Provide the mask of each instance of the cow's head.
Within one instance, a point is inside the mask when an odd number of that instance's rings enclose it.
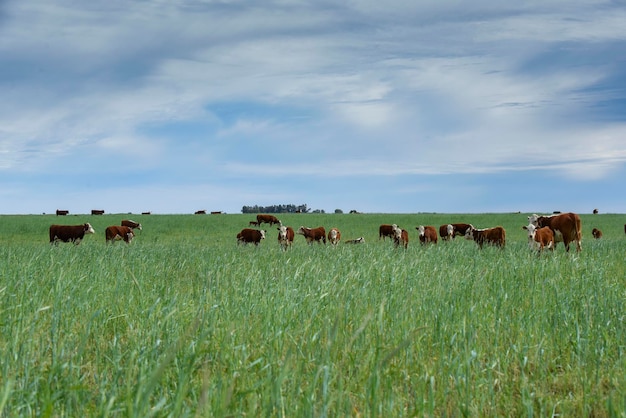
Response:
[[[296,233],[301,235],[305,235],[305,230],[309,229],[304,227],[305,226],[300,226],[297,231]]]
[[[134,234],[131,229],[130,231],[126,233],[126,240],[129,244],[131,242],[134,237]]]
[[[281,240],[286,240],[287,238],[287,228],[281,224],[281,226],[276,229],[280,232],[278,232],[278,238]]]
[[[261,238],[261,239],[265,239],[266,235],[266,230],[260,230]]]
[[[450,224],[448,224],[446,228],[447,234],[450,237],[454,235],[454,226]]]
[[[416,231],[417,229],[419,233],[420,238],[421,237],[425,235],[425,227],[422,225],[418,225],[420,226],[416,227]]]
[[[394,235],[395,238],[399,240],[401,239],[402,231],[401,227],[400,229],[396,224],[393,224],[392,227],[392,231]]]
[[[465,238],[469,240],[473,240],[474,238],[474,231],[477,229],[472,225],[470,224],[466,231],[465,236]]]
[[[526,230],[527,230],[528,234],[528,240],[530,241],[534,241],[536,235],[537,227],[537,226],[532,223],[529,223],[529,225],[521,227]]]
[[[85,223],[84,226],[84,232],[87,234],[94,234],[95,232],[95,231],[91,225],[89,224],[91,223]]]

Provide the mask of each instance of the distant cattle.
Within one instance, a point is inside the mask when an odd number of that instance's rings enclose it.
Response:
[[[598,214],[599,213],[598,209],[594,209],[593,212],[593,214]]]
[[[260,230],[247,228],[243,228],[237,235],[237,244],[245,244],[252,243],[258,246],[261,240],[265,238],[266,234],[266,230]]]
[[[128,226],[120,226],[114,225],[112,226],[108,226],[105,231],[105,238],[107,243],[112,243],[118,240],[122,240],[127,243],[131,242],[134,236],[134,233],[132,228]]]
[[[504,248],[506,239],[505,238],[505,230],[501,226],[493,227],[494,228],[477,229],[470,224],[466,231],[465,238],[469,240],[474,240],[482,250],[484,244],[494,245],[499,247]]]
[[[210,214],[215,215],[224,213],[221,211],[211,211]]]
[[[453,225],[449,224],[444,224],[439,227],[439,234],[441,238],[445,240],[449,240],[454,238],[454,229]]]
[[[206,210],[197,210],[199,211],[195,211],[194,214],[197,215],[204,215],[206,214]]]
[[[597,229],[598,228],[593,228],[592,232],[592,236],[596,239],[598,239],[602,238],[603,235],[601,230]]]
[[[383,224],[379,226],[379,240],[382,238],[384,240],[388,237],[392,238],[393,240],[394,236],[393,225],[389,224]]]
[[[249,226],[259,226],[259,223],[256,221],[250,221],[249,224]]]
[[[127,219],[121,221],[121,226],[126,226],[131,228],[132,229],[137,229],[142,230],[142,226],[141,223],[138,223],[132,220]]]
[[[92,209],[91,211],[91,215],[102,215],[106,212],[104,210],[100,210]]]
[[[65,216],[69,214],[69,210],[61,210],[57,209],[56,212],[56,216]]]
[[[298,229],[297,233],[304,236],[308,244],[311,244],[316,241],[319,243],[324,242],[322,243],[326,244],[326,233],[325,228],[321,226],[316,228],[309,228],[302,226]]]
[[[581,251],[582,247],[581,243],[582,237],[582,228],[580,216],[572,212],[548,216],[542,216],[534,214],[528,217],[529,223],[539,227],[549,226],[554,233],[555,247],[557,242],[563,241],[567,252],[569,249],[569,244],[576,241],[577,251]]]
[[[278,241],[280,246],[282,250],[286,250],[291,247],[294,239],[295,234],[293,228],[288,226],[281,225],[281,226],[277,228],[278,232]]]
[[[541,251],[545,248],[554,249],[554,233],[549,227],[545,227],[539,228],[531,223],[527,226],[523,226],[522,228],[528,231],[528,239],[529,245],[531,249]]]
[[[147,212],[143,212],[140,214],[145,215],[149,215],[152,213],[149,211],[145,211]]]
[[[415,228],[419,233],[419,239],[421,244],[432,243],[436,244],[438,239],[437,234],[437,230],[432,226],[425,226],[421,225]]]
[[[333,245],[337,245],[340,242],[341,238],[341,232],[336,228],[331,228],[329,232],[328,233],[328,239],[329,243]]]
[[[409,232],[405,230],[400,228],[395,224],[392,225],[394,243],[396,247],[401,246],[402,246],[406,249],[408,248],[409,238],[408,233]]]
[[[94,228],[88,223],[80,225],[51,225],[49,229],[50,244],[55,244],[59,242],[72,242],[78,245],[84,237],[85,234],[91,234],[95,233]]]
[[[256,218],[257,218],[257,222],[259,226],[264,223],[267,223],[271,226],[275,224],[279,224],[281,223],[274,215],[264,214],[258,214]]]
[[[343,243],[348,244],[361,244],[365,243],[365,241],[364,237],[359,237],[359,238],[347,240]]]

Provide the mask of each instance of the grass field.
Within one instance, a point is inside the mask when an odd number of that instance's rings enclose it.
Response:
[[[626,215],[583,215],[583,253],[565,253],[563,245],[539,257],[528,249],[524,229],[527,214],[293,214],[280,217],[287,226],[340,227],[343,240],[365,236],[366,245],[307,246],[300,235],[287,253],[279,250],[276,227],[268,228],[268,238],[258,246],[237,246],[235,236],[255,216],[239,215],[120,215],[55,217],[48,215],[0,216],[0,416],[286,416],[569,416],[626,416]],[[438,225],[450,222],[469,222],[480,228],[501,225],[508,231],[506,249],[478,249],[475,243],[461,239],[421,248],[415,225]],[[48,226],[53,223],[76,224],[90,221],[97,232],[78,245],[48,245]],[[144,224],[132,244],[105,245],[104,228],[128,217]],[[409,231],[411,241],[406,251],[378,238],[378,224],[395,223]],[[593,226],[604,231],[601,241],[590,238]]]

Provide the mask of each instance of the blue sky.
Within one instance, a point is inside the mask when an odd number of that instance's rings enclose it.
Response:
[[[238,213],[244,205],[305,204],[312,209],[375,212],[542,212],[561,211],[626,213],[626,82],[626,1],[443,1],[366,0],[154,1],[4,0],[0,8],[0,213],[50,213],[59,208],[82,214],[94,209],[118,212],[189,213],[201,209]]]

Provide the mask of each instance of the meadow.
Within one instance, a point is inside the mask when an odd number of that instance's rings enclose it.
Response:
[[[276,227],[264,226],[269,236],[258,246],[236,246],[236,235],[254,215],[85,215],[61,217],[50,215],[0,216],[0,416],[130,416],[286,416],[383,416],[561,416],[626,417],[626,215],[583,215],[583,251],[566,253],[563,246],[539,256],[529,250],[524,229],[528,214],[292,214],[279,216],[286,226],[340,227],[343,240],[364,236],[365,245],[309,246],[297,234],[293,248],[284,253],[278,248]],[[479,248],[462,238],[429,246],[418,245],[416,225],[437,225],[450,222],[470,222],[478,228],[503,225],[507,232],[506,249]],[[97,232],[79,244],[48,245],[48,228],[51,223],[78,224],[89,221]],[[144,224],[131,244],[106,245],[103,230],[125,218]],[[390,241],[378,241],[378,224],[396,223],[410,232],[409,249],[396,249]],[[604,231],[601,241],[590,238],[593,226]]]

